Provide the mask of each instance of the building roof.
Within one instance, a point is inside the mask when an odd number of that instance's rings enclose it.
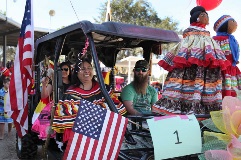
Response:
[[[0,13],[0,45],[4,45],[4,38],[2,37],[6,36],[6,46],[17,46],[19,34],[20,32],[21,24],[11,19]],[[49,31],[48,29],[42,28],[36,28],[35,26],[34,30],[34,34],[35,40],[40,37],[48,33]]]

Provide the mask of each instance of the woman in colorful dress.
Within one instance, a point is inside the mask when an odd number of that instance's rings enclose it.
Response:
[[[73,73],[72,78],[72,83],[73,85],[69,87],[56,107],[55,114],[52,127],[57,133],[63,133],[63,142],[68,141],[70,132],[73,126],[75,119],[80,103],[80,99],[84,99],[91,102],[104,108],[109,109],[108,104],[107,104],[103,94],[101,91],[100,86],[95,77],[91,61],[92,61],[92,58],[86,54],[81,60],[76,63]],[[120,114],[125,114],[126,112],[125,108],[122,103],[119,102],[117,97],[114,96],[113,91],[107,84],[106,88],[109,94],[112,98]]]
[[[204,8],[200,6],[196,6],[190,12],[190,25],[183,33],[183,40],[172,49],[158,64],[169,72],[165,81],[164,87],[164,91],[160,100],[158,100],[154,106],[153,110],[168,114],[207,114],[211,111],[220,110],[222,98],[222,80],[221,71],[224,71],[231,64],[227,59],[217,43],[210,36],[210,32],[204,28],[209,24],[209,19],[208,14]]]
[[[3,86],[0,90],[0,139],[1,141],[4,137],[4,129],[5,123],[8,123],[8,133],[10,133],[11,132],[13,120],[6,115],[8,114],[5,114],[4,107],[4,102],[6,98],[5,98],[7,91],[8,93],[8,88],[10,83],[10,79],[8,78],[3,78],[2,76],[3,80]]]
[[[232,65],[227,68],[227,70],[223,71],[223,79],[224,77],[223,84],[223,97],[226,96],[232,96],[236,97],[237,96],[235,90],[234,91],[235,88],[240,90],[241,88],[241,73],[238,67],[237,66],[239,59],[240,50],[239,49],[239,45],[237,41],[233,35],[231,34],[236,31],[237,27],[237,22],[229,15],[222,15],[214,24],[214,31],[215,31],[217,35],[213,37],[220,46],[224,53],[227,59],[229,60]]]

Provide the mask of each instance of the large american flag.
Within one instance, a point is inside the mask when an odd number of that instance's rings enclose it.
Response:
[[[110,111],[101,107],[97,106],[92,103],[85,100],[81,100],[81,101],[76,118],[64,155],[63,160],[74,160],[78,159],[79,160],[112,160],[117,159],[123,139],[124,135],[127,125],[128,119],[116,113]]]
[[[15,56],[13,74],[12,72],[10,83],[8,95],[6,102],[6,110],[11,118],[13,118],[14,122],[18,135],[20,138],[26,134],[28,130],[28,106],[27,102],[28,98],[28,94],[31,88],[32,74],[32,62],[34,50],[34,35],[32,9],[32,0],[26,0],[25,13],[22,22],[21,29]]]

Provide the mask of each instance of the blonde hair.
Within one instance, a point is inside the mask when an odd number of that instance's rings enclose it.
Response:
[[[52,68],[48,68],[47,73],[47,75],[50,79],[51,77],[51,81],[53,79],[54,71]]]

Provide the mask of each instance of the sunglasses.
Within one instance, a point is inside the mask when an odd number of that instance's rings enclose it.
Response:
[[[62,71],[68,71],[70,69],[66,68],[61,68]]]
[[[143,72],[147,72],[149,70],[146,68],[134,68],[134,71],[138,72],[142,71]]]

